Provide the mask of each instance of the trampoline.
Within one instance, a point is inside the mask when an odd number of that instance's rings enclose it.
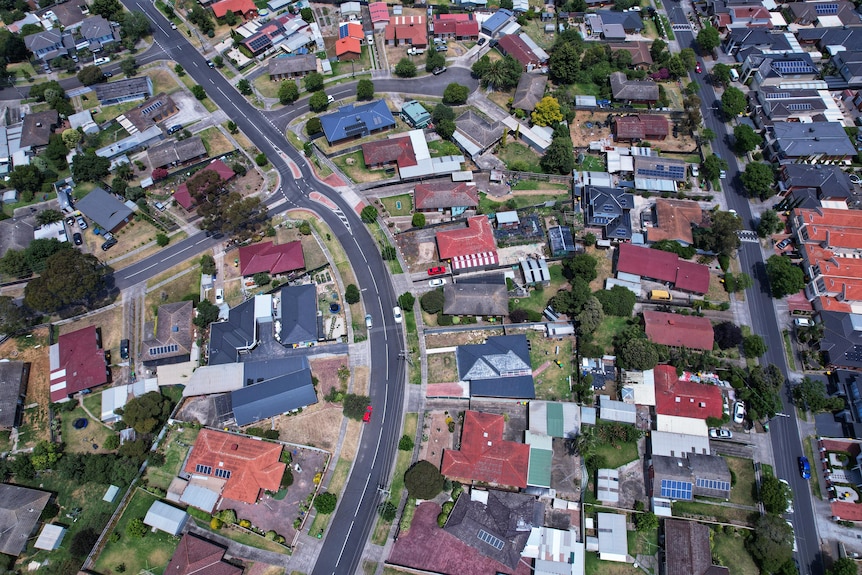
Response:
[[[334,314],[338,313],[341,309],[339,304],[337,303],[331,303],[329,307],[330,312]]]
[[[79,430],[84,429],[88,426],[88,420],[85,418],[78,418],[73,422],[73,426],[74,428]]]

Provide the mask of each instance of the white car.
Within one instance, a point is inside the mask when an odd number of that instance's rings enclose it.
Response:
[[[787,494],[788,498],[785,513],[790,514],[794,513],[794,510],[792,500],[792,490],[789,482],[783,479],[778,480],[787,487]]]
[[[429,286],[432,287],[438,287],[443,286],[446,282],[445,278],[436,278],[429,281]]]
[[[327,95],[328,103],[330,104],[334,103],[334,97],[331,95]]]
[[[365,322],[367,329],[371,329],[373,325],[373,320],[371,315],[367,314],[365,317]]]
[[[215,292],[215,304],[219,304],[223,303],[224,299],[224,290],[221,288],[217,288]]]
[[[745,414],[745,409],[743,401],[738,401],[734,403],[733,415],[733,419],[734,423],[738,424],[742,424],[744,420]]]
[[[393,316],[396,323],[402,323],[403,319],[402,311],[400,307],[396,305],[393,309]]]
[[[714,428],[709,430],[709,434],[710,438],[717,439],[732,439],[732,432],[728,430],[720,428]]]

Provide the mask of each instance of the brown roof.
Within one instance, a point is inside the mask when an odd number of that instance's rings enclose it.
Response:
[[[364,161],[367,166],[372,166],[396,162],[400,167],[417,166],[415,155],[410,136],[400,136],[366,143],[362,145],[362,149]]]
[[[478,194],[475,185],[470,185],[466,182],[449,182],[422,183],[417,184],[414,189],[414,204],[416,209],[434,209],[458,207],[473,207],[478,206]]]
[[[170,96],[164,93],[161,93],[146,100],[134,108],[124,113],[124,115],[139,131],[143,131],[177,112],[178,110],[176,105]]]
[[[513,57],[525,67],[530,64],[537,65],[540,63],[540,59],[519,35],[514,34],[510,34],[502,37],[498,41],[498,46],[505,54]]]
[[[87,3],[83,0],[78,0],[70,2],[66,2],[53,5],[51,9],[62,26],[66,28],[72,25],[81,23],[89,13],[85,14],[82,9],[87,9]]]
[[[292,74],[317,71],[317,57],[313,54],[303,54],[305,55],[284,56],[270,59],[268,65],[268,71],[269,75],[273,75]]]
[[[194,336],[193,319],[194,311],[192,301],[183,301],[159,306],[157,314],[157,325],[154,337],[143,342],[143,362],[150,362],[185,356],[190,354]]]
[[[666,540],[674,543],[666,547],[666,572],[691,575],[729,575],[730,571],[725,567],[713,565],[710,544],[710,531],[708,526],[697,522],[672,519],[665,519],[665,534]]]
[[[21,147],[36,146],[47,146],[50,136],[60,120],[57,110],[48,110],[29,114],[24,117],[20,143]]]
[[[618,139],[625,139],[629,140],[659,137],[666,137],[668,134],[668,121],[666,117],[658,115],[645,115],[641,114],[621,117],[616,119],[615,124],[616,135]]]
[[[385,30],[384,36],[386,41],[391,41],[395,40],[399,41],[404,40],[413,46],[419,47],[423,47],[427,46],[427,30],[424,16],[393,16],[390,21]]]
[[[622,50],[629,52],[632,56],[632,65],[636,66],[641,65],[651,65],[653,62],[650,52],[650,42],[625,42],[623,43],[610,43],[609,46],[612,52],[616,52]]]
[[[659,94],[658,85],[652,80],[628,80],[623,72],[615,72],[610,75],[610,81],[613,98],[616,100],[640,102],[653,102],[658,100]]]
[[[686,316],[678,314],[654,311],[644,311],[643,314],[647,338],[654,343],[674,347],[683,347],[708,351],[713,349],[714,334],[711,322],[708,318],[695,316]]]
[[[544,95],[545,89],[547,82],[547,76],[543,74],[522,74],[515,92],[512,105],[513,108],[532,112]]]
[[[222,560],[226,549],[217,544],[187,532],[181,540],[164,572],[165,575],[242,575],[243,568],[232,565]]]
[[[656,242],[664,240],[673,240],[693,244],[692,226],[702,223],[702,210],[697,202],[689,200],[664,199],[660,198],[656,201],[655,208],[657,221],[656,226],[648,229],[648,238],[650,242]]]

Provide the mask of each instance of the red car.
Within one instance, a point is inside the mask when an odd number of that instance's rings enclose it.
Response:
[[[371,405],[368,405],[365,412],[363,416],[363,422],[368,423],[370,420],[372,413],[373,409]]]
[[[441,275],[446,273],[446,269],[445,266],[436,266],[438,267],[433,267],[428,269],[427,272],[429,276]]]
[[[699,62],[698,64],[697,62],[695,70],[697,74],[702,72],[702,68]]]

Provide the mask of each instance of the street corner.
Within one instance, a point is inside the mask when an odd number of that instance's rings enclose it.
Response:
[[[330,209],[333,210],[337,209],[337,205],[321,193],[315,191],[309,194],[309,199],[324,205]]]
[[[338,175],[333,173],[327,177],[322,180],[325,183],[331,187],[342,187],[347,185]]]
[[[295,162],[285,157],[286,162],[291,171],[292,175],[294,179],[302,179],[303,176],[299,167]]]

